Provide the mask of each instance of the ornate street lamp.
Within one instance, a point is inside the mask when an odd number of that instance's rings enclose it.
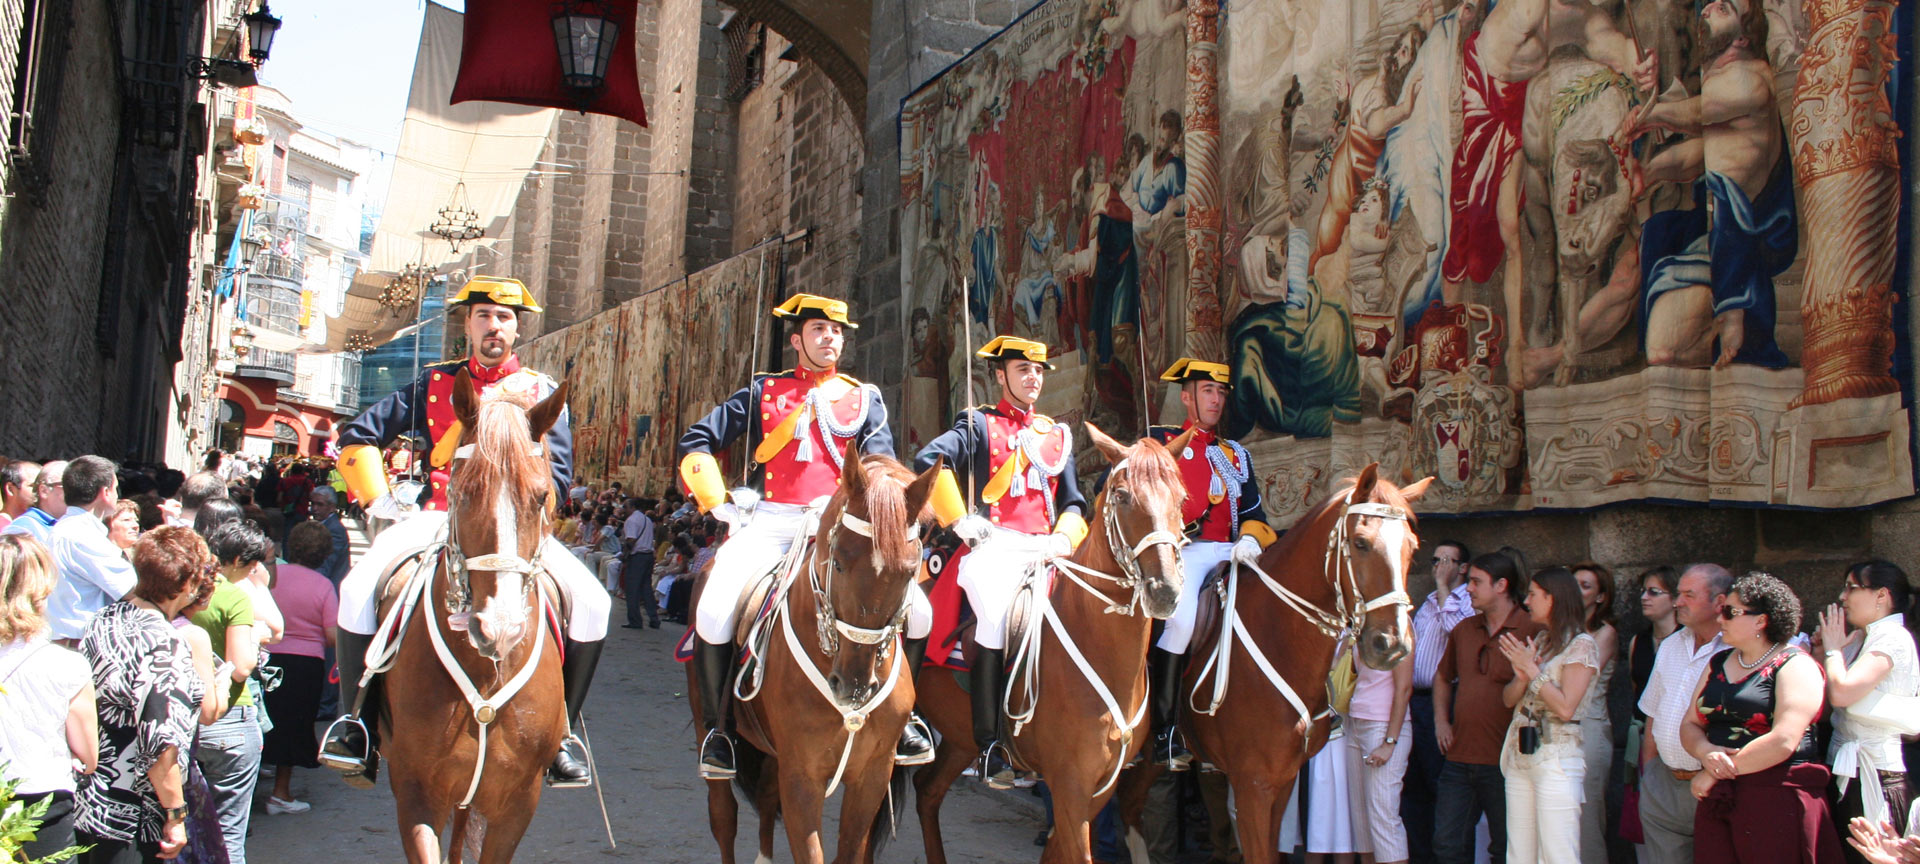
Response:
[[[553,29],[564,84],[575,96],[583,107],[604,89],[609,62],[619,41],[619,26],[604,0],[562,0],[553,6]]]
[[[249,55],[253,64],[257,67],[268,59],[272,43],[283,20],[271,14],[267,1],[263,0],[259,9],[242,17],[247,30],[249,50]]]
[[[189,75],[195,78],[238,89],[258,85],[257,70],[268,58],[273,40],[282,23],[281,19],[271,14],[267,6],[266,0],[262,0],[261,8],[242,17],[248,39],[248,60],[240,60],[237,56],[216,58],[194,57],[188,59],[187,68]]]

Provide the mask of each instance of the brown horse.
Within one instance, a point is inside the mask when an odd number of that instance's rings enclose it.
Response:
[[[539,801],[544,773],[566,733],[559,637],[547,632],[545,609],[554,608],[554,595],[540,577],[537,551],[548,532],[553,481],[542,438],[565,407],[567,384],[530,409],[508,393],[478,397],[464,367],[456,379],[452,406],[464,430],[449,482],[448,532],[443,542],[420,554],[432,577],[383,603],[382,635],[399,639],[383,684],[387,695],[379,722],[407,860],[416,864],[442,861],[438,834],[452,817],[447,859],[457,861],[470,849],[483,864],[510,861]],[[405,628],[390,635],[387,622],[398,619]]]
[[[1277,864],[1278,828],[1299,769],[1325,742],[1330,727],[1327,679],[1341,639],[1352,638],[1358,658],[1374,669],[1390,669],[1410,653],[1411,639],[1406,577],[1418,542],[1410,503],[1424,494],[1431,477],[1400,489],[1381,478],[1375,462],[1361,471],[1356,481],[1315,508],[1261,555],[1258,573],[1244,568],[1223,577],[1232,609],[1195,635],[1182,688],[1184,708],[1181,727],[1198,758],[1226,773],[1233,789],[1239,843],[1247,864]],[[1122,795],[1121,815],[1136,832],[1145,791],[1160,770],[1144,766],[1129,772]]]
[[[1057,575],[1046,598],[1037,598],[1024,664],[1020,646],[1013,646],[1016,658],[1009,698],[1012,757],[1019,766],[1042,773],[1054,798],[1054,827],[1041,860],[1061,864],[1090,862],[1089,824],[1111,794],[1116,772],[1137,753],[1147,733],[1142,724],[1147,696],[1146,657],[1153,619],[1164,619],[1174,611],[1183,572],[1178,552],[1184,491],[1179,470],[1167,447],[1146,438],[1127,448],[1087,424],[1088,435],[1114,468],[1089,520],[1093,530]],[[938,813],[947,791],[984,745],[973,740],[969,698],[952,674],[935,668],[920,685],[920,710],[943,735],[934,763],[916,776],[917,804],[929,864],[946,864]],[[1037,655],[1044,685],[1023,693],[1023,671]]]
[[[769,623],[763,658],[736,678],[733,712],[739,734],[736,782],[761,815],[760,859],[771,858],[771,822],[777,813],[786,823],[790,848],[798,864],[820,864],[824,859],[821,830],[825,800],[844,783],[835,864],[873,861],[874,845],[889,822],[881,807],[886,798],[903,803],[906,770],[894,768],[895,747],[914,703],[913,679],[900,658],[909,589],[921,568],[921,528],[940,465],[918,476],[890,457],[870,455],[863,458],[849,445],[840,487],[823,510],[813,543]],[[725,780],[710,780],[709,819],[724,862],[732,862],[737,806]],[[698,699],[692,699],[696,728],[704,728]]]

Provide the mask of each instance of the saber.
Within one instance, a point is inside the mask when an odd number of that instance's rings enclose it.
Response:
[[[968,441],[969,451],[973,447],[977,432],[973,411],[974,401],[972,373],[973,351],[971,345],[971,323],[970,319],[971,279],[963,277],[962,313],[960,317],[963,333],[966,398],[962,411],[968,422]],[[974,464],[970,452],[967,467],[967,514],[972,515],[975,511],[975,491]]]
[[[763,307],[766,278],[766,256],[763,252],[760,262],[754,308],[756,316]],[[758,352],[763,326],[754,328],[754,333],[752,353],[749,358],[748,371],[749,389],[751,387],[759,357]],[[753,449],[747,448],[742,463],[742,475],[741,486],[746,486],[750,483],[753,464]]]

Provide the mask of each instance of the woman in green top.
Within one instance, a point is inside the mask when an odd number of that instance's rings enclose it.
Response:
[[[215,652],[233,667],[227,682],[234,693],[228,713],[203,729],[194,755],[208,783],[232,864],[243,864],[252,799],[260,768],[263,738],[259,710],[246,686],[261,656],[251,595],[236,581],[247,579],[254,569],[273,559],[274,545],[251,521],[229,521],[211,529],[207,541],[222,573],[208,607],[190,619],[208,633]]]

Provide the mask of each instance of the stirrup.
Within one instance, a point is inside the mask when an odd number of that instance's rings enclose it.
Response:
[[[367,742],[370,750],[370,734],[364,722],[352,714],[343,714],[331,723],[323,735],[318,759],[323,765],[343,773],[355,774],[364,772],[367,767],[367,755],[365,751],[358,755],[337,752],[328,746],[337,744],[344,748],[351,746],[346,743],[356,729],[361,742]]]
[[[697,764],[701,778],[709,780],[728,780],[734,778],[737,771],[737,754],[732,738],[719,728],[709,729],[701,744],[701,758]],[[727,748],[728,761],[732,766],[724,767],[710,764],[705,758],[705,754],[714,737],[718,735]]]
[[[1153,758],[1154,763],[1165,766],[1168,771],[1176,773],[1190,770],[1192,766],[1193,756],[1189,748],[1185,747],[1177,730],[1169,729],[1164,736],[1155,736],[1152,742]]]
[[[935,761],[936,749],[933,745],[933,737],[930,729],[917,712],[910,712],[907,724],[903,729],[901,739],[897,744],[894,765],[904,767],[930,764]],[[917,734],[927,746],[923,752],[915,754],[901,753],[899,745],[904,743],[908,736]]]
[[[1013,765],[1008,752],[1000,741],[994,740],[983,751],[978,761],[978,772],[983,782],[990,788],[997,790],[1008,790],[1013,788],[1019,775]],[[996,753],[999,770],[995,771]]]
[[[549,767],[545,775],[546,785],[553,788],[584,788],[592,785],[594,781],[591,759],[585,741],[575,734],[569,734],[563,741],[560,750],[556,753],[554,761]],[[581,758],[575,760],[584,770],[586,776],[582,779],[563,779],[558,776],[556,771],[562,759],[571,758],[567,749],[569,745],[578,745],[581,752]]]

